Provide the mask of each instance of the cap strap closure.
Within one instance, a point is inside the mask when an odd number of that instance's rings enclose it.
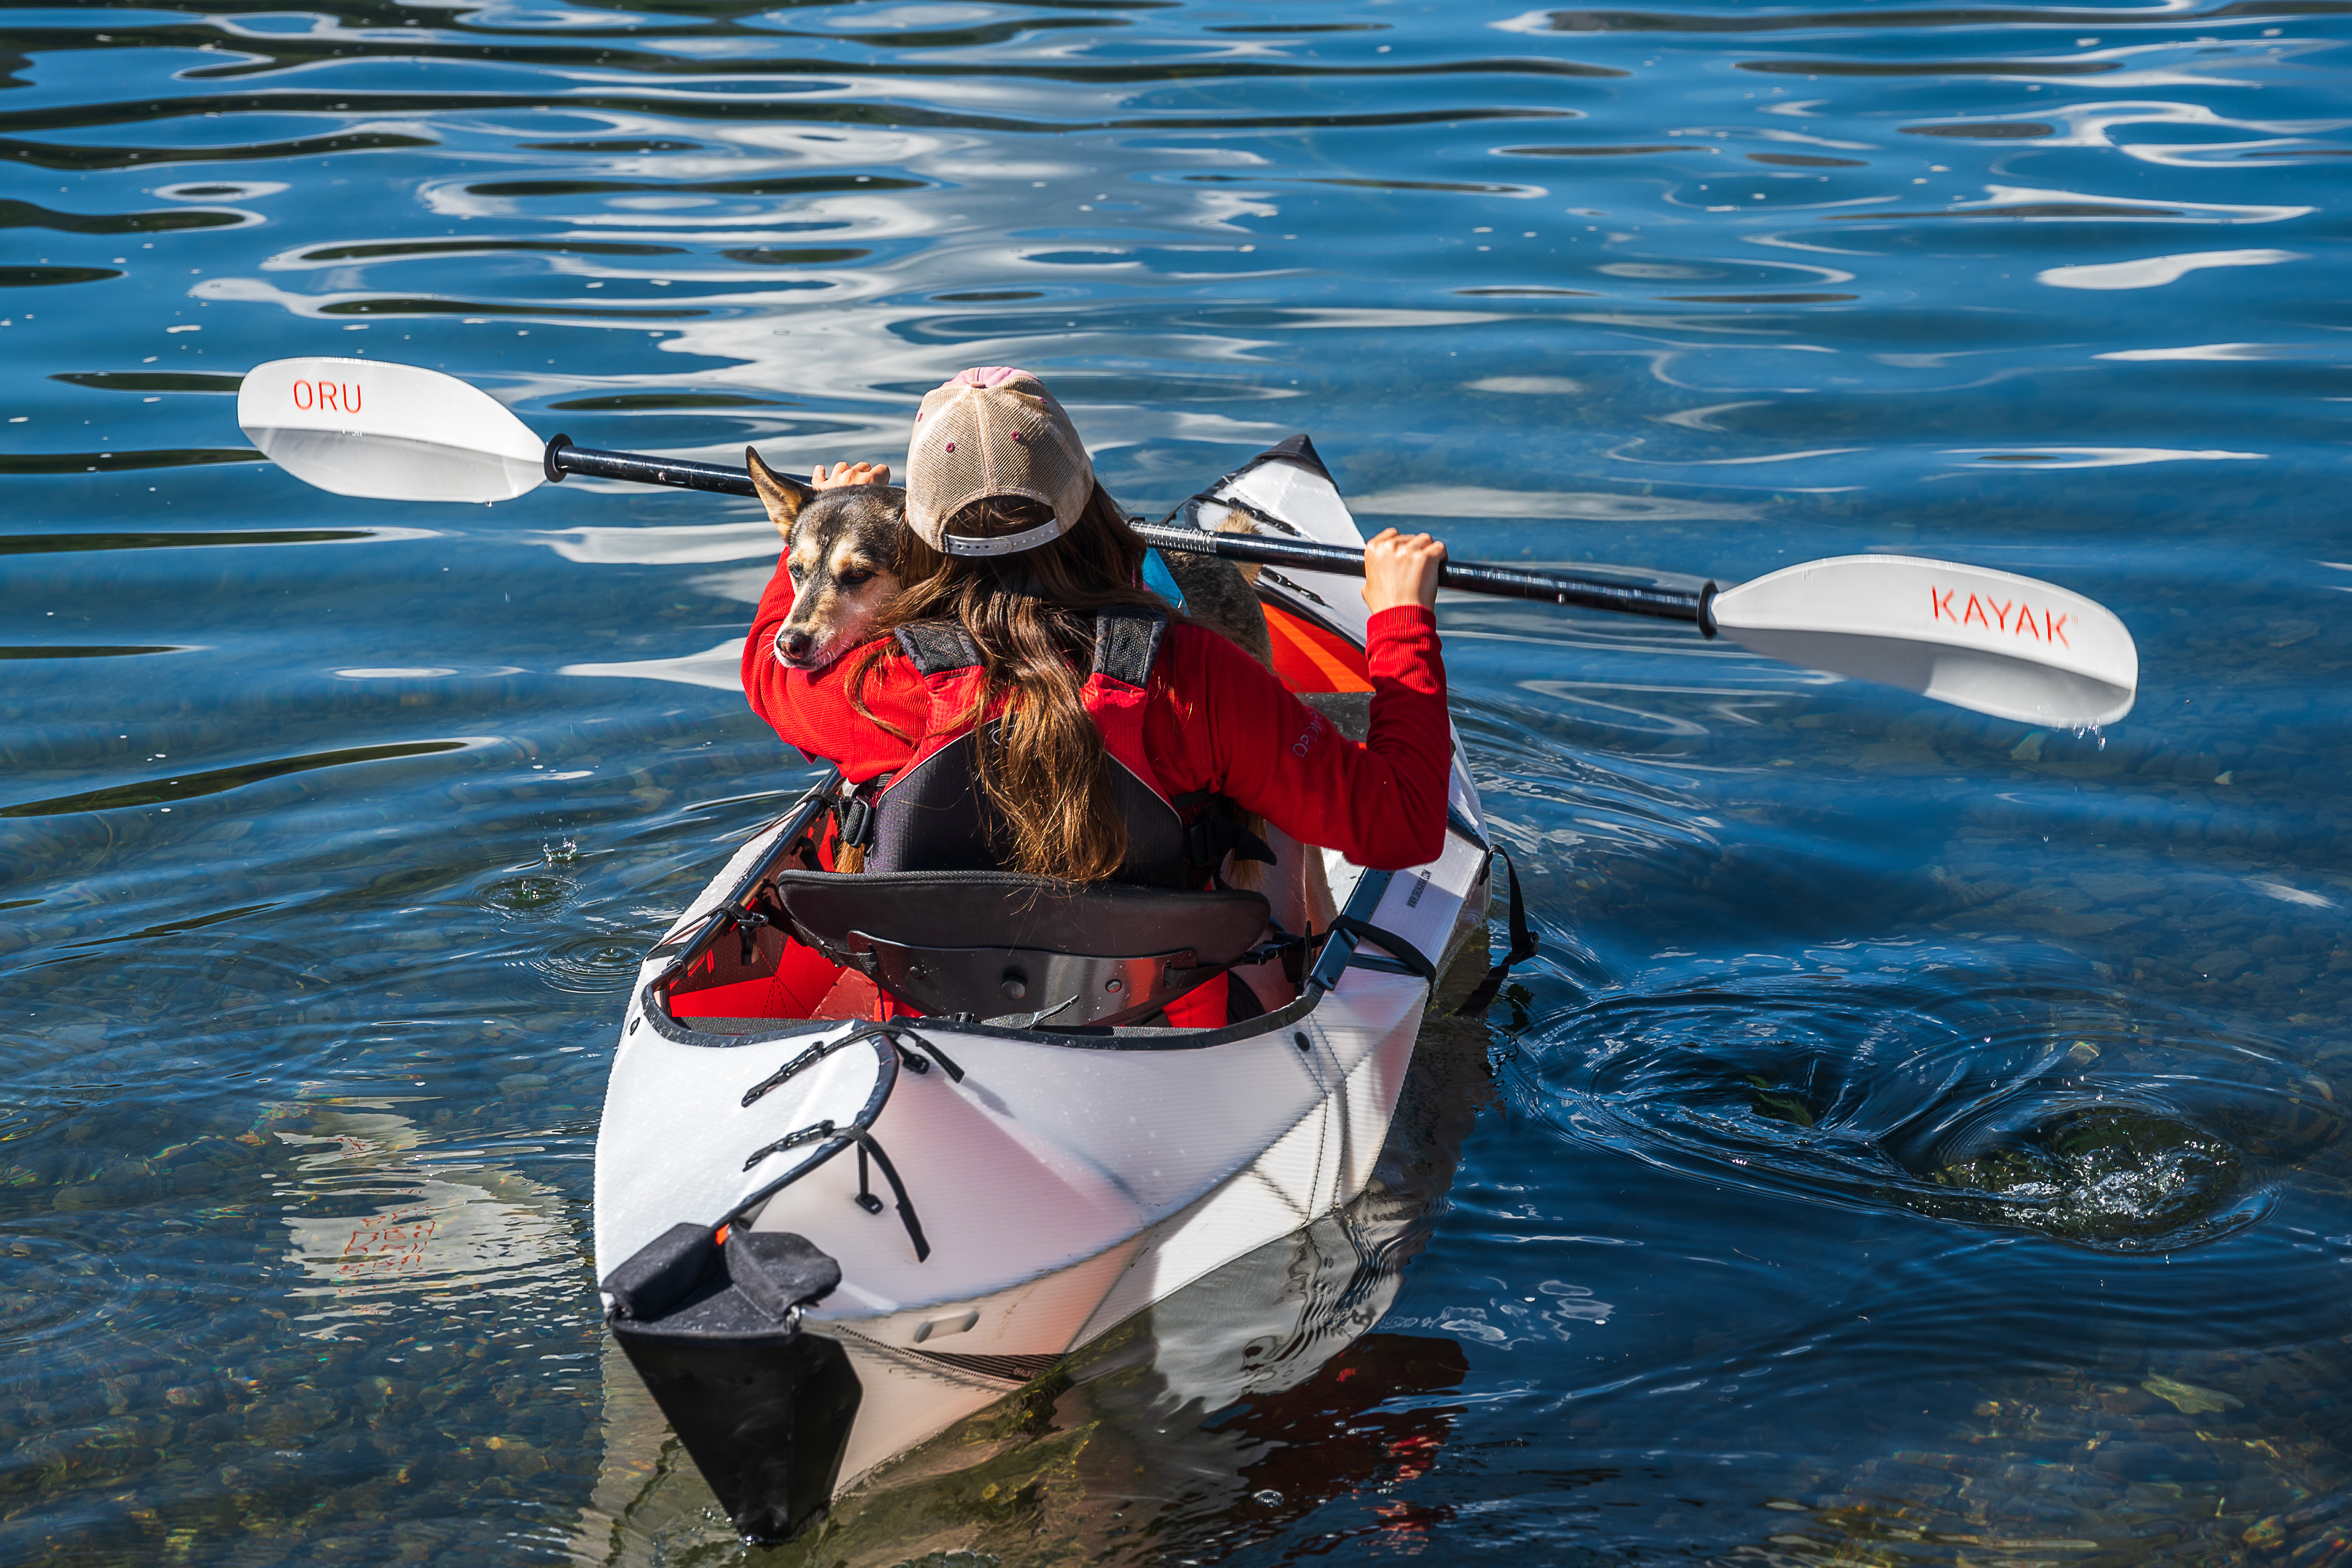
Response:
[[[1019,552],[1048,542],[1065,531],[1064,524],[1057,519],[1024,531],[999,537],[982,537],[944,534],[940,542],[945,553],[961,556],[995,556]]]

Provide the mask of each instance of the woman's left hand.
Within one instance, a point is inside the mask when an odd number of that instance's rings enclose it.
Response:
[[[811,474],[812,489],[822,489],[867,484],[885,485],[889,484],[890,471],[889,466],[861,462],[853,464],[845,460],[835,463],[829,475],[824,464],[817,464]]]

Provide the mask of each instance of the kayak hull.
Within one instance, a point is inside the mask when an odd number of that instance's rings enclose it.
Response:
[[[779,1541],[808,1528],[830,1497],[941,1429],[1045,1374],[1074,1352],[1197,1280],[1353,1203],[1371,1181],[1438,973],[1473,939],[1484,946],[1489,853],[1475,792],[1456,741],[1444,848],[1427,866],[1369,871],[1331,852],[1284,842],[1293,887],[1267,896],[1331,931],[1293,999],[1223,1028],[1011,1026],[1003,1021],[880,1015],[693,1016],[693,997],[781,995],[808,961],[760,910],[781,868],[809,866],[828,805],[820,788],[743,845],[646,960],[625,1021],[597,1149],[596,1254],[617,1339],[745,1538]],[[766,1333],[688,1345],[630,1316],[614,1274],[686,1226],[796,1238],[839,1269],[821,1298],[779,1303]],[[1276,671],[1326,712],[1360,711],[1362,620],[1309,577],[1276,581],[1257,584],[1278,635]],[[1334,543],[1360,540],[1311,447],[1300,440],[1269,453],[1179,511],[1206,528],[1234,509]],[[1282,637],[1314,657],[1285,667]]]

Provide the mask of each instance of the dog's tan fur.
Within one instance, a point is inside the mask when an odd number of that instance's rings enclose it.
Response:
[[[1257,566],[1238,564],[1211,555],[1168,551],[1161,555],[1184,598],[1186,612],[1219,632],[1270,669],[1273,662],[1271,636],[1262,605],[1255,592]],[[1220,525],[1219,531],[1255,532],[1255,525],[1246,519],[1234,518]]]

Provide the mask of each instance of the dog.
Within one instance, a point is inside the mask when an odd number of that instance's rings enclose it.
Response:
[[[1183,596],[1185,612],[1226,637],[1270,670],[1273,665],[1272,639],[1263,605],[1255,594],[1256,564],[1241,565],[1209,554],[1171,551],[1162,552],[1161,558]],[[1236,514],[1219,526],[1218,531],[1255,532],[1255,524]]]
[[[813,673],[824,670],[866,640],[869,628],[903,584],[936,565],[936,557],[904,521],[904,490],[898,487],[858,484],[806,492],[785,481],[747,447],[747,466],[770,519],[784,538],[783,559],[795,584],[793,609],[776,635],[774,655],[785,667]]]
[[[903,488],[859,483],[805,493],[781,478],[747,447],[747,467],[770,519],[784,538],[784,559],[794,583],[794,605],[775,637],[774,654],[785,667],[812,673],[824,670],[867,639],[870,626],[904,584],[936,570],[940,557],[905,524]],[[1162,557],[1184,598],[1186,613],[1272,668],[1272,638],[1252,583],[1255,572],[1210,555],[1170,551]]]

